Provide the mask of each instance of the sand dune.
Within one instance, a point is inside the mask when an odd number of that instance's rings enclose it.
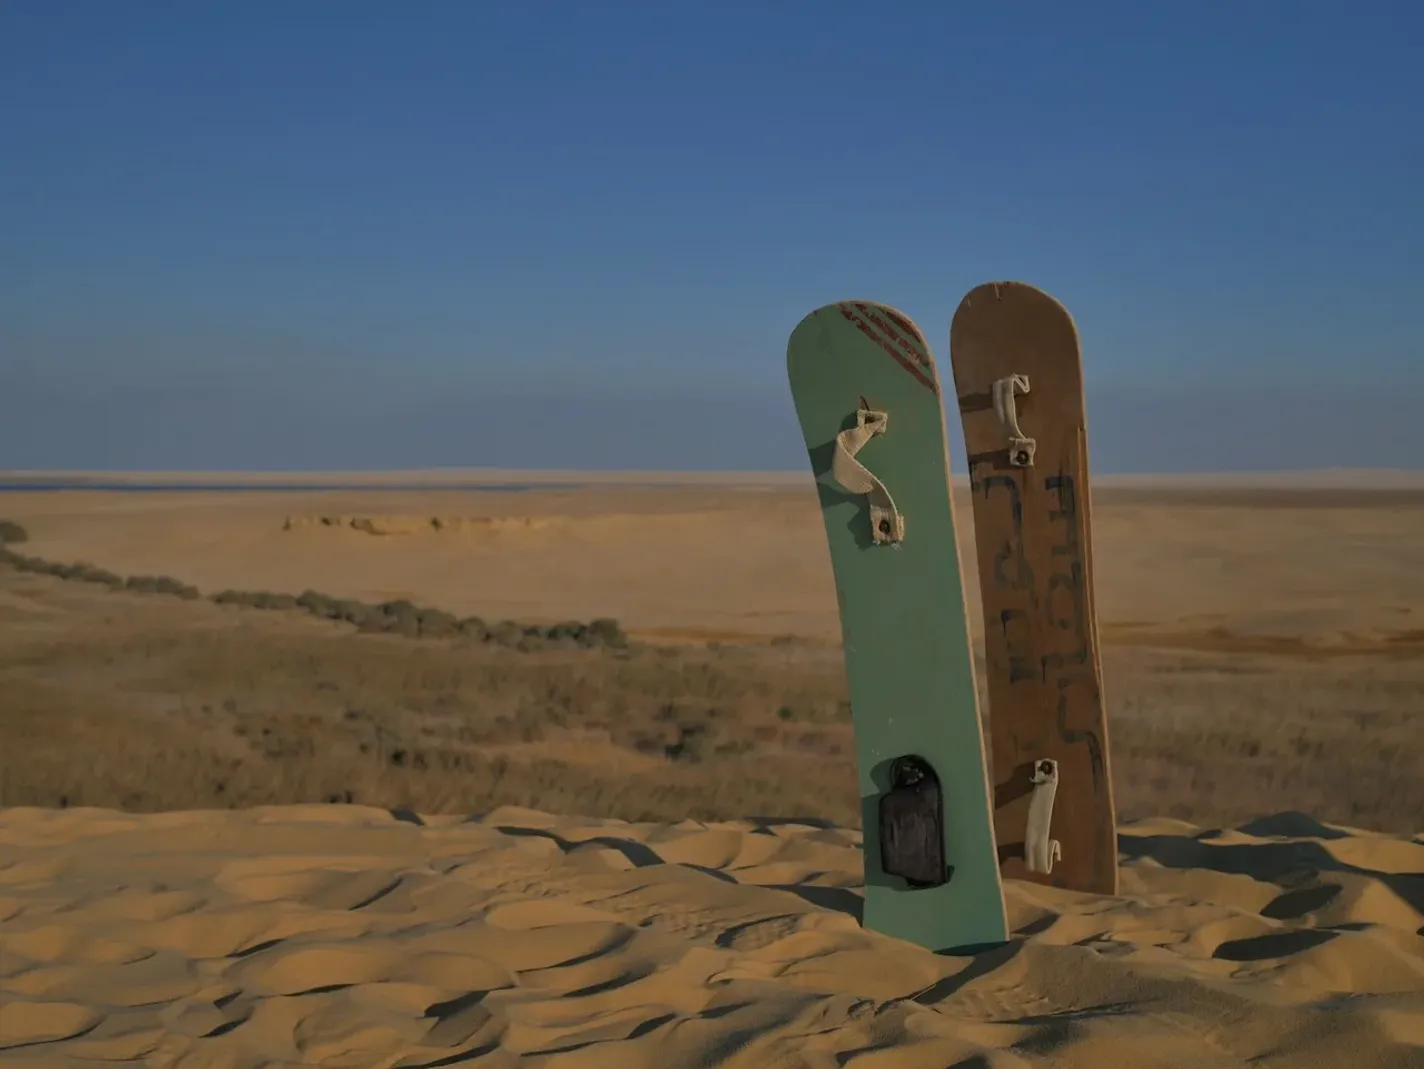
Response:
[[[0,1066],[339,1067],[542,1066],[552,1069],[1009,1069],[1013,1067],[1424,1067],[1424,834],[1386,836],[1286,813],[1223,829],[1158,818],[1126,825],[1120,840],[1122,894],[1108,899],[1010,882],[1011,943],[971,956],[936,955],[860,929],[860,832],[828,824],[767,819],[639,824],[503,806],[475,820],[347,803],[139,813],[68,806],[77,801],[155,808],[332,798],[453,810],[510,802],[680,818],[694,796],[720,817],[794,802],[820,814],[855,810],[838,660],[824,643],[532,654],[450,640],[364,634],[330,621],[7,571],[0,592],[0,788],[61,809],[0,809]],[[1424,633],[1424,495],[1409,487],[1254,486],[1126,485],[1095,497],[1097,566],[1122,801],[1140,812],[1223,820],[1281,805],[1375,816],[1417,833],[1414,714]],[[5,496],[3,515],[28,529],[24,553],[221,589],[321,592],[373,602],[401,598],[463,614],[541,621],[612,616],[661,643],[836,635],[835,600],[814,500],[804,486],[717,481],[652,489],[634,480],[473,493],[440,485],[318,490],[16,492]]]
[[[540,1065],[560,1069],[725,1067],[1166,1066],[1421,1066],[1424,1055],[1424,841],[1377,836],[1288,814],[1224,832],[1159,821],[1125,828],[1123,894],[1107,899],[1010,883],[1012,942],[972,957],[940,956],[860,929],[855,916],[860,894],[857,832],[774,820],[656,825],[573,819],[508,807],[470,821],[351,806],[309,806],[139,816],[103,810],[9,810],[0,815],[0,913],[5,933],[0,1043],[5,1065],[342,1066]]]

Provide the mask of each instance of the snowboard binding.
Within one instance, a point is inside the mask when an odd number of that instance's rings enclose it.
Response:
[[[866,468],[856,456],[871,438],[885,433],[888,423],[888,413],[871,409],[863,396],[856,414],[856,425],[837,434],[832,465],[833,479],[849,493],[865,495],[868,501],[872,539],[875,544],[897,543],[904,539],[905,518],[897,509],[883,482]]]
[[[942,790],[938,777],[927,761],[916,755],[906,755],[895,759],[890,768],[891,788],[879,801],[879,824],[882,868],[886,874],[903,878],[910,887],[918,889],[943,885],[952,878],[953,868],[946,865],[945,856]]]
[[[1010,465],[1017,467],[1029,467],[1033,465],[1037,441],[1024,435],[1019,425],[1016,396],[1031,392],[1027,375],[1015,374],[992,382],[993,403],[1002,431],[1007,439],[1007,452]]]
[[[1045,758],[1036,761],[1030,778],[1033,788],[1029,805],[1025,843],[1025,862],[1030,872],[1046,875],[1050,874],[1055,861],[1061,860],[1061,845],[1058,840],[1050,838],[1052,811],[1059,779],[1058,762]]]

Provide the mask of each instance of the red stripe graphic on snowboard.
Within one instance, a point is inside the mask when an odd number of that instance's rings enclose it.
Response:
[[[867,316],[889,334],[893,328],[903,338],[912,351],[911,355],[928,371],[932,366],[930,357],[922,348],[911,341],[919,336],[917,330],[909,321],[899,314],[887,308],[880,308],[879,312],[889,324],[884,323],[871,311],[867,309]]]
[[[929,365],[927,356],[913,340],[917,333],[906,320],[887,309],[873,306],[858,302],[854,307],[866,320],[878,328],[882,334],[887,335],[902,353],[927,369]]]
[[[907,335],[912,333],[908,328],[908,324],[896,317],[896,321],[901,324],[904,334],[890,325],[876,310],[864,304],[843,304],[837,306],[842,315],[902,366],[922,385],[937,395],[939,391],[937,383],[924,371],[930,366],[925,356]]]

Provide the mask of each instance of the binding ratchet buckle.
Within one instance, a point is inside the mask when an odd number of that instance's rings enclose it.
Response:
[[[1029,872],[1046,875],[1050,873],[1054,862],[1061,859],[1061,846],[1058,840],[1050,838],[1052,812],[1059,776],[1057,761],[1045,758],[1036,761],[1031,776],[1033,787],[1029,805],[1025,843],[1025,860]]]

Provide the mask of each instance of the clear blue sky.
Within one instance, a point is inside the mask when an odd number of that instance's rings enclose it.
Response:
[[[952,309],[968,287],[998,277],[1044,286],[1075,312],[1084,340],[1094,463],[1103,471],[1340,466],[1424,466],[1424,5],[1416,3],[1034,3],[656,2],[12,0],[0,6],[0,467],[318,468],[428,466],[798,467],[805,463],[784,381],[784,341],[806,311],[844,296],[885,300],[917,318],[943,361]]]

